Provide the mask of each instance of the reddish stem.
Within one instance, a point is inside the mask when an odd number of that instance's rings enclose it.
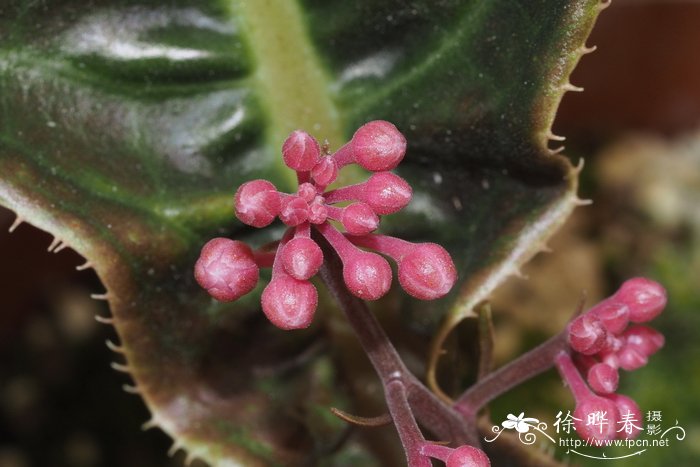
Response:
[[[329,223],[325,222],[326,223],[315,225],[316,228],[327,240],[340,257],[343,262],[351,255],[361,251],[356,247],[342,234]]]
[[[449,456],[453,451],[453,449],[446,446],[428,442],[425,442],[421,447],[421,452],[423,455],[438,459],[445,462]]]
[[[401,239],[385,235],[373,234],[367,234],[369,235],[359,236],[347,235],[348,240],[352,243],[358,246],[372,249],[389,256],[398,262],[404,256],[416,247],[416,244]]]
[[[321,277],[344,312],[360,343],[380,378],[385,389],[389,382],[399,380],[404,384],[409,404],[418,420],[440,439],[449,440],[457,444],[479,445],[479,438],[475,426],[466,423],[462,416],[440,400],[412,374],[408,370],[373,314],[369,310],[365,302],[350,294],[346,288],[343,280],[340,259],[329,247],[328,243],[320,237],[315,239],[322,247],[326,260],[320,271]]]
[[[407,457],[407,462],[409,467],[431,467],[432,464],[428,457],[424,456],[421,451],[421,447],[425,444],[425,440],[416,422],[407,399],[406,388],[401,380],[396,379],[388,382],[385,386],[385,394],[387,405]]]
[[[366,182],[346,186],[324,193],[325,203],[331,204],[344,201],[359,200],[364,200],[364,193]]]
[[[592,392],[584,381],[581,375],[575,366],[568,352],[562,350],[554,359],[555,364],[560,374],[569,387],[577,403],[579,403],[593,396]]]
[[[331,156],[335,161],[337,165],[339,170],[343,167],[350,164],[354,163],[355,159],[352,140],[344,145],[337,151]]]
[[[555,357],[561,352],[568,350],[567,333],[566,329],[539,346],[506,365],[487,375],[462,394],[454,403],[453,408],[466,416],[468,420],[473,420],[480,409],[491,401],[519,384],[551,368],[554,364]]]

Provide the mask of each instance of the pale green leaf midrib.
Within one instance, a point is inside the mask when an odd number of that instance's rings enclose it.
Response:
[[[303,14],[295,0],[228,0],[231,15],[237,19],[255,63],[254,82],[257,93],[269,119],[266,141],[270,150],[277,155],[285,138],[295,129],[303,129],[321,141],[327,139],[333,148],[339,147],[344,140],[339,114],[329,95],[328,81],[309,36]],[[278,156],[276,163],[282,164],[282,159]],[[292,177],[294,172],[284,169]]]

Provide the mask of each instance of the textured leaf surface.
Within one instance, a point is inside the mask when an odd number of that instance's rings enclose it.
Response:
[[[393,121],[406,135],[411,146],[399,172],[413,183],[416,197],[405,213],[385,218],[384,230],[444,244],[457,260],[462,286],[452,296],[435,303],[418,303],[406,297],[384,303],[405,310],[410,328],[429,335],[451,309],[434,343],[433,364],[449,330],[534,252],[574,207],[576,177],[567,161],[547,150],[549,128],[571,70],[584,51],[583,44],[601,7],[597,1],[365,1],[123,0],[48,0],[40,2],[8,0],[0,8],[0,202],[31,223],[56,235],[91,261],[105,286],[129,369],[157,423],[194,454],[219,465],[293,465],[325,456],[342,434],[344,425],[328,417],[324,407],[349,405],[343,371],[327,357],[328,342],[338,344],[337,322],[323,314],[309,331],[290,333],[278,332],[261,317],[257,294],[228,306],[213,303],[194,283],[191,268],[202,244],[213,235],[227,235],[259,245],[279,235],[279,227],[255,232],[232,219],[231,195],[240,182],[267,177],[283,188],[292,187],[292,174],[282,167],[278,148],[289,130],[304,128],[338,148],[365,121],[380,118]]]

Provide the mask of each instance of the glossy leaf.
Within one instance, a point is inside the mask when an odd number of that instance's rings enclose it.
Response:
[[[593,0],[489,1],[336,1],[84,0],[8,1],[0,9],[0,202],[31,223],[56,235],[89,260],[103,281],[130,372],[158,424],[192,454],[221,465],[294,465],[328,455],[344,425],[318,416],[318,406],[341,406],[350,395],[341,383],[344,371],[327,363],[324,341],[338,348],[338,335],[323,324],[338,322],[328,310],[309,331],[285,333],[272,328],[259,313],[259,291],[229,306],[215,303],[193,283],[192,266],[205,239],[224,234],[259,246],[279,236],[279,226],[255,232],[233,219],[231,196],[239,184],[253,178],[269,178],[282,188],[292,188],[293,174],[282,166],[279,149],[286,134],[300,127],[338,148],[362,122],[379,118],[392,121],[408,136],[409,153],[398,171],[414,185],[415,198],[406,213],[385,218],[384,229],[410,239],[426,239],[446,245],[457,261],[462,286],[449,297],[430,304],[401,297],[411,328],[432,333],[451,309],[434,343],[433,365],[448,331],[536,251],[575,206],[576,175],[566,160],[548,150],[549,128],[573,67],[584,52],[584,42],[602,5]],[[360,171],[348,172],[348,179],[360,179]]]

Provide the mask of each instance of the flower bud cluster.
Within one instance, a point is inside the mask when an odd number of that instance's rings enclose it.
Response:
[[[239,186],[234,198],[235,213],[240,221],[253,227],[262,228],[278,219],[288,227],[274,254],[253,251],[243,243],[218,237],[205,245],[195,268],[195,278],[215,299],[230,302],[250,292],[257,284],[260,267],[272,267],[272,278],[262,294],[262,309],[272,323],[285,330],[309,327],[317,306],[317,291],[309,281],[319,270],[324,261],[322,249],[311,237],[312,228],[324,237],[342,260],[344,282],[352,294],[366,300],[376,300],[387,294],[392,282],[392,270],[384,255],[392,258],[398,265],[398,276],[401,286],[413,297],[424,300],[436,299],[448,293],[456,280],[456,269],[448,251],[432,242],[416,244],[388,236],[372,234],[380,225],[380,216],[394,213],[404,208],[411,201],[412,189],[406,181],[390,171],[398,165],[405,155],[406,139],[393,124],[385,121],[372,121],[359,128],[350,142],[333,154],[323,154],[318,142],[305,131],[293,131],[283,144],[282,155],[285,165],[296,171],[299,184],[296,193],[282,193],[268,180],[254,180]],[[336,180],[339,170],[350,164],[356,164],[374,173],[363,183],[327,190],[328,186]],[[342,225],[342,231],[330,222],[334,221]],[[366,251],[360,248],[370,248],[382,254]]]
[[[599,303],[569,324],[568,335],[572,356],[565,354],[557,357],[556,365],[562,376],[571,389],[577,404],[575,414],[577,430],[582,438],[593,438],[599,440],[636,437],[640,431],[641,411],[635,402],[628,397],[615,393],[618,387],[620,369],[631,371],[646,365],[648,358],[664,345],[664,336],[656,330],[640,323],[646,323],[660,314],[666,305],[666,290],[659,284],[646,278],[634,278],[625,282],[615,294]],[[593,413],[606,413],[605,425],[588,423]],[[636,418],[636,425],[630,423],[621,431],[619,423],[623,417]],[[583,380],[581,374],[585,374],[588,385]]]

